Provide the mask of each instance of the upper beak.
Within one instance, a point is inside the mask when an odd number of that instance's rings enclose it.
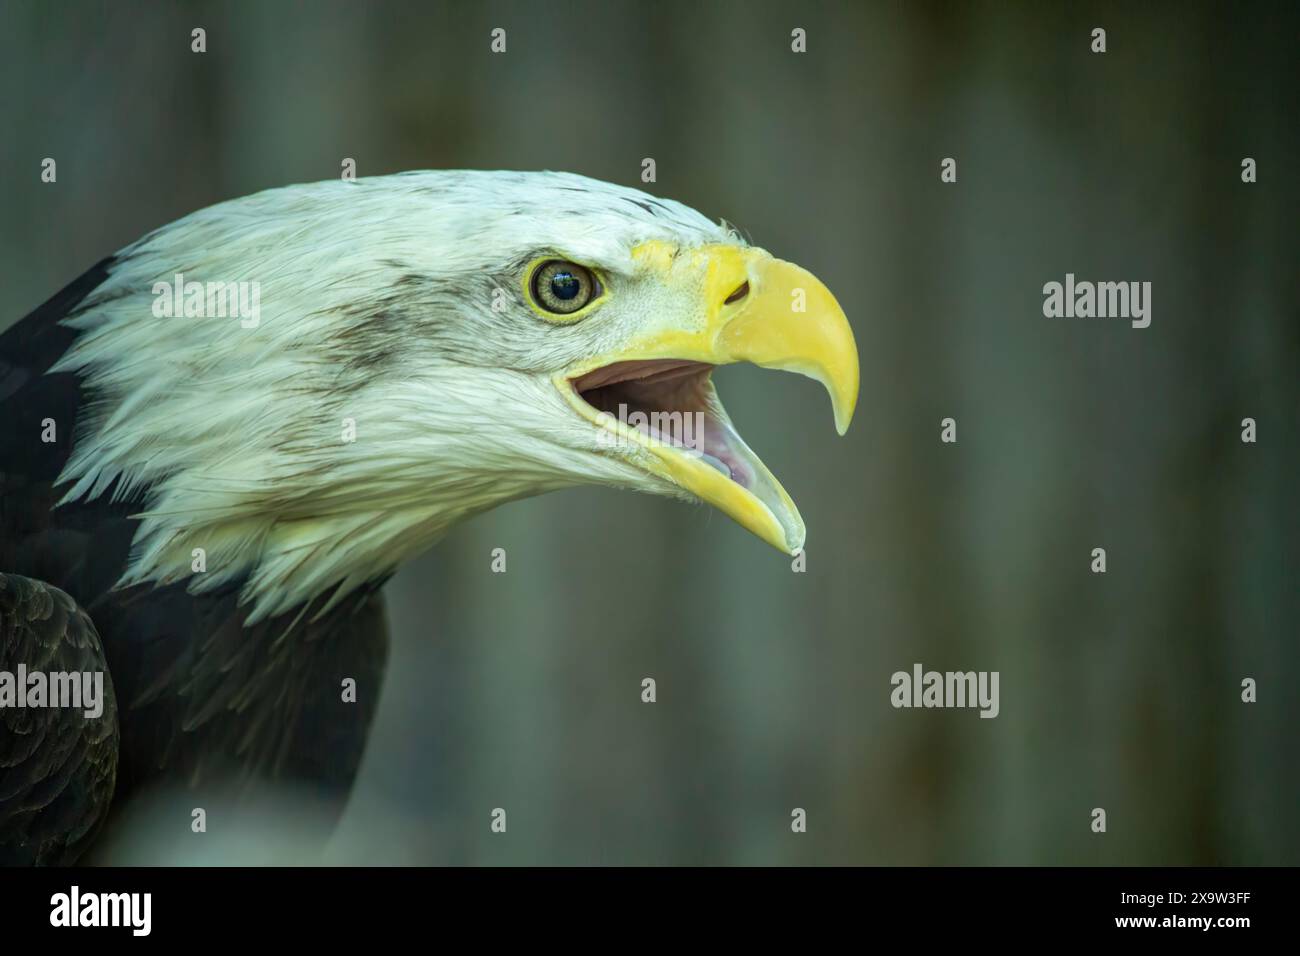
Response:
[[[616,354],[594,358],[556,379],[576,409],[595,422],[599,420],[570,383],[580,375],[616,362],[655,359],[683,359],[718,365],[747,361],[760,366],[797,372],[819,381],[829,392],[838,433],[844,434],[853,416],[859,385],[858,359],[852,329],[832,293],[812,273],[760,250],[720,244],[679,251],[659,242],[649,242],[635,250],[634,257],[695,306],[670,316],[657,316]],[[734,450],[753,474],[753,487],[744,487],[698,459],[682,455],[678,449],[644,441],[656,458],[650,468],[728,514],[743,526],[786,553],[798,552],[804,544],[804,525],[792,500],[766,467],[738,437],[714,397],[724,427],[728,428]],[[638,433],[605,417],[599,423],[636,437]]]
[[[750,291],[735,303],[740,308],[732,315],[723,317],[715,347],[716,354],[732,361],[748,361],[760,366],[796,372],[820,381],[830,395],[838,434],[845,435],[855,410],[859,384],[858,358],[851,328],[834,295],[815,276],[795,264],[768,257],[753,262],[749,271]]]

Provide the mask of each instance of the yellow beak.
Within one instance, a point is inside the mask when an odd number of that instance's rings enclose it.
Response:
[[[858,357],[851,327],[832,293],[812,274],[792,263],[769,257],[752,264],[749,294],[738,301],[736,314],[724,317],[715,346],[717,356],[732,361],[747,361],[759,366],[796,372],[819,381],[830,394],[838,434],[846,434],[855,409],[859,385]]]
[[[812,273],[758,249],[716,244],[682,251],[658,241],[642,244],[633,253],[638,266],[662,283],[679,306],[646,322],[636,337],[613,355],[595,358],[557,378],[557,384],[584,417],[642,443],[652,454],[646,467],[712,504],[752,532],[786,553],[797,553],[804,544],[804,525],[792,500],[754,453],[735,435],[733,441],[755,477],[750,487],[744,487],[706,464],[597,412],[576,394],[570,383],[578,375],[615,362],[656,359],[682,359],[718,365],[747,361],[760,366],[796,372],[819,381],[829,392],[838,433],[845,434],[854,412],[859,384],[858,360],[852,329],[833,295]],[[728,428],[725,412],[716,408]]]

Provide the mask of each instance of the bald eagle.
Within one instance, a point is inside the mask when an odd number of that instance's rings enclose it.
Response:
[[[597,483],[709,503],[786,554],[803,548],[805,529],[792,499],[732,427],[709,379],[714,366],[743,361],[811,376],[828,389],[839,433],[847,429],[858,394],[858,359],[847,318],[822,282],[682,204],[575,174],[430,171],[277,188],[203,209],[158,229],[103,261],[0,336],[0,674],[0,811],[0,862],[70,863],[90,846],[107,815],[142,787],[166,780],[197,790],[264,780],[309,784],[341,808],[358,768],[384,668],[388,640],[379,589],[401,563],[427,548],[454,523],[502,503],[566,486]],[[107,704],[97,716],[69,706],[25,706],[19,673],[104,673]],[[340,707],[340,678],[357,680],[357,704]]]

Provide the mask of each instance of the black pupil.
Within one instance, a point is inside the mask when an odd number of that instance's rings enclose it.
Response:
[[[558,300],[568,301],[577,297],[581,289],[581,282],[573,273],[565,271],[554,273],[550,281],[551,290]]]

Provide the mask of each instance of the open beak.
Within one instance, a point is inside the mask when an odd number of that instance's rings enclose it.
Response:
[[[576,411],[606,431],[611,440],[635,446],[644,467],[718,508],[754,534],[788,554],[802,549],[806,530],[794,503],[774,476],[736,433],[709,379],[714,366],[743,361],[799,373],[820,381],[830,394],[837,430],[844,435],[853,415],[859,384],[858,358],[850,325],[831,292],[809,272],[758,249],[716,244],[680,251],[663,242],[647,242],[633,252],[638,264],[664,282],[685,310],[655,318],[616,354],[595,358],[556,377],[556,384]]]

